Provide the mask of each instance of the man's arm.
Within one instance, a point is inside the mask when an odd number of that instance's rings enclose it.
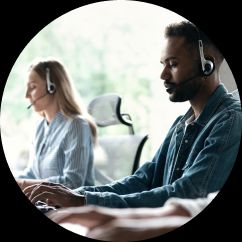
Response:
[[[114,193],[118,195],[123,195],[135,193],[140,193],[140,192],[149,190],[153,187],[162,184],[163,177],[164,171],[165,161],[171,138],[175,128],[181,117],[180,115],[174,122],[169,130],[165,140],[161,145],[151,162],[147,162],[142,165],[133,175],[125,177],[125,178],[115,181],[107,185],[99,186],[86,186],[73,190],[80,194],[84,194],[87,192],[93,192],[100,193],[98,192],[107,193]],[[159,173],[157,177],[156,173]]]
[[[217,121],[208,134],[205,140],[203,148],[199,151],[193,150],[198,153],[194,158],[190,160],[190,164],[184,166],[183,175],[172,183],[140,192],[130,194],[122,195],[107,192],[99,193],[86,191],[85,194],[87,204],[98,205],[109,207],[156,207],[163,206],[166,200],[172,197],[188,198],[205,197],[208,193],[220,190],[226,181],[232,169],[237,156],[241,137],[241,123],[242,125],[241,113],[237,112],[226,112]],[[158,177],[158,174],[153,175]]]
[[[91,194],[113,194],[109,191],[126,194],[130,192],[134,189],[137,191],[147,190],[149,185],[145,183],[151,181],[153,172],[152,173],[152,169],[154,169],[155,163],[153,162],[148,162],[133,175],[128,177],[109,185],[101,186],[96,186],[84,187],[83,186],[84,190],[82,194],[82,188],[73,190],[63,185],[55,183],[48,182],[44,182],[30,186],[26,187],[23,191],[24,193],[31,201],[33,204],[39,200],[44,202],[49,205],[61,207],[77,206],[81,206],[87,203],[86,196],[87,190],[96,191]],[[150,174],[150,178],[148,174]]]

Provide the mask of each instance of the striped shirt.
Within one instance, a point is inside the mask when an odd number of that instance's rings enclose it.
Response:
[[[56,115],[53,121],[48,125],[47,121],[44,119],[38,124],[34,140],[32,144],[30,155],[31,163],[18,178],[35,179],[46,179],[51,182],[60,183],[72,189],[85,185],[94,185],[93,156],[93,146],[91,130],[87,121],[78,115],[73,119],[69,119],[59,112]]]

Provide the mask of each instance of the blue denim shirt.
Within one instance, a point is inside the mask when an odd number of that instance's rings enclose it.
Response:
[[[240,144],[242,119],[240,102],[233,98],[221,83],[211,96],[199,117],[194,121],[189,123],[186,128],[185,122],[193,113],[191,107],[184,116],[178,117],[170,129],[164,141],[151,162],[147,162],[137,170],[134,174],[104,186],[92,186],[82,187],[74,191],[85,195],[86,199],[86,204],[91,204],[109,207],[158,207],[163,205],[169,197],[191,198],[204,197],[209,193],[217,191],[221,189],[228,177],[235,163]]]

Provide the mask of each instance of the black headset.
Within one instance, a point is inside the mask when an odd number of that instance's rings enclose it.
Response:
[[[204,76],[208,76],[212,74],[215,68],[215,65],[213,61],[209,59],[205,59],[204,54],[203,48],[203,44],[202,40],[200,36],[200,33],[197,27],[196,28],[196,29],[198,33],[198,42],[200,58],[201,61],[202,73]]]
[[[54,94],[56,90],[56,86],[55,83],[51,82],[50,77],[50,71],[49,67],[46,67],[46,74],[47,88],[47,92],[50,94]]]

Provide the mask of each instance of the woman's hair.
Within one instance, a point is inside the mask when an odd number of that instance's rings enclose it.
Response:
[[[49,69],[49,78],[52,83],[54,83],[56,90],[54,94],[55,96],[61,113],[68,118],[72,118],[77,115],[80,115],[85,118],[88,122],[90,126],[92,132],[94,143],[95,143],[97,135],[97,129],[94,121],[91,115],[88,113],[86,108],[80,97],[77,94],[74,88],[71,80],[67,72],[62,63],[58,60],[54,58],[49,58],[45,59],[36,59],[30,66],[30,71],[35,71],[41,78],[47,82],[47,69]],[[43,116],[45,114],[40,114]]]

